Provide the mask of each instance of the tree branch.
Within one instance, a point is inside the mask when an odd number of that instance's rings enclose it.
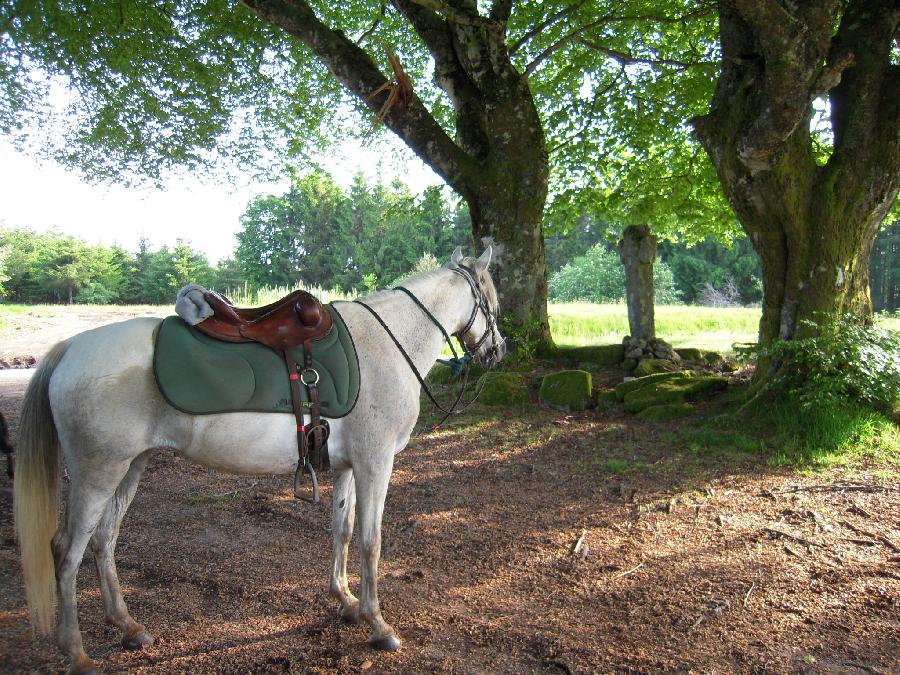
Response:
[[[689,62],[671,59],[654,59],[637,57],[630,53],[609,48],[583,37],[578,37],[578,42],[591,49],[607,55],[616,61],[623,65],[640,64],[645,64],[657,66],[673,66],[685,69],[702,65],[708,65],[710,62],[699,61]]]
[[[839,198],[846,203],[858,202],[862,210],[885,214],[890,207],[900,187],[900,67],[891,64],[891,49],[900,24],[900,4],[895,0],[855,0],[846,10],[831,45],[826,68],[838,71],[836,81],[829,91],[834,148],[824,171],[826,181],[844,175],[853,177],[837,184],[849,186]],[[859,188],[867,185],[865,193]]]
[[[512,10],[513,0],[494,0],[494,1],[489,14],[490,19],[501,24],[505,27],[509,20]]]
[[[410,0],[392,0],[395,7],[410,23],[429,49],[435,62],[435,82],[449,97],[456,113],[457,123],[457,141],[464,151],[475,157],[481,156],[488,145],[479,124],[472,124],[471,120],[480,114],[481,92],[468,75],[459,60],[453,44],[450,27],[445,20],[435,13]]]
[[[524,44],[543,32],[548,28],[559,20],[575,12],[585,4],[588,0],[580,0],[575,4],[567,7],[551,15],[527,32],[509,48],[509,54],[512,55],[519,51]]]
[[[390,95],[387,91],[372,95],[388,81],[371,57],[342,33],[323,24],[304,0],[243,0],[244,4],[258,15],[303,42],[328,68],[343,86],[359,98],[368,108],[377,113]],[[414,93],[407,106],[393,106],[384,119],[385,124],[408,145],[411,149],[453,187],[459,190],[465,174],[473,170],[473,160],[456,145],[429,113]]]
[[[356,45],[361,45],[365,38],[366,38],[374,32],[386,16],[387,6],[385,0],[381,0],[379,16],[375,19],[370,27],[362,33],[356,41]]]
[[[541,63],[561,48],[580,37],[584,32],[603,25],[619,23],[630,23],[644,21],[652,23],[669,24],[679,23],[710,13],[713,9],[713,4],[704,3],[699,5],[696,9],[677,17],[671,17],[656,15],[627,15],[621,16],[607,15],[573,30],[546,48],[530,63],[526,66],[525,73],[526,77],[531,75]],[[524,42],[524,38],[512,48],[517,50]]]
[[[452,23],[460,25],[483,27],[493,30],[503,30],[505,23],[500,23],[497,19],[481,17],[476,13],[466,12],[442,0],[410,0],[413,2],[442,16]]]

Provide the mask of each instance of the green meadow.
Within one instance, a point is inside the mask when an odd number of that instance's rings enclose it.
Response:
[[[676,346],[688,346],[730,352],[734,343],[755,342],[761,310],[757,308],[720,308],[693,306],[662,305],[655,308],[656,334]],[[619,304],[565,303],[549,305],[550,325],[555,342],[562,346],[577,346],[620,342],[629,331],[626,305]]]

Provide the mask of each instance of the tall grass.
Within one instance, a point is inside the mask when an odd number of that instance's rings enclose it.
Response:
[[[656,306],[655,312],[656,335],[678,346],[689,346],[724,351],[728,351],[735,342],[756,342],[761,309],[757,308],[720,308],[689,306]],[[629,331],[626,305],[616,304],[565,303],[549,305],[549,316],[552,335],[556,343],[563,346],[576,346],[620,342]]]
[[[273,303],[299,288],[307,291],[324,303],[335,301],[354,299],[355,295],[345,293],[339,289],[332,289],[328,290],[313,286],[308,287],[300,286],[267,286],[259,288],[253,288],[246,284],[242,287],[228,290],[226,294],[233,304],[237,306],[261,306]]]

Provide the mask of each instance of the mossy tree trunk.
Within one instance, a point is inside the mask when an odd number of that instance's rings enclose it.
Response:
[[[481,16],[475,0],[450,0],[438,3],[409,0],[392,0],[391,4],[401,13],[430,51],[435,64],[434,80],[447,94],[455,111],[455,132],[451,138],[418,97],[405,75],[396,71],[388,78],[364,50],[341,32],[326,26],[304,0],[243,0],[253,11],[302,41],[360,101],[377,113],[388,99],[390,89],[400,88],[400,95],[384,114],[384,124],[467,201],[472,216],[473,242],[480,248],[488,237],[495,246],[496,265],[492,269],[500,297],[501,313],[510,319],[518,339],[530,339],[552,347],[547,314],[547,284],[542,227],[543,211],[547,195],[548,157],[543,129],[526,77],[515,69],[509,56],[506,32],[512,6],[511,0],[492,0],[488,16]],[[392,85],[383,90],[386,80]]]
[[[827,317],[846,312],[871,315],[868,261],[880,224],[895,200],[900,184],[900,68],[891,62],[891,51],[900,21],[900,4],[895,0],[826,0],[798,3],[775,0],[720,0],[720,36],[723,64],[709,114],[692,120],[697,135],[713,162],[728,200],[762,260],[764,297],[759,337],[761,342],[806,336]],[[817,140],[810,128],[816,98],[824,98],[830,103],[832,142],[830,152],[817,150]],[[762,367],[757,374],[761,381],[773,372]]]

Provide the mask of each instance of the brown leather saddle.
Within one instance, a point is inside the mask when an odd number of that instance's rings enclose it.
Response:
[[[213,315],[195,325],[198,330],[213,338],[232,343],[258,342],[280,353],[286,363],[296,424],[299,457],[294,479],[295,496],[302,499],[302,474],[310,475],[312,484],[311,502],[318,503],[320,498],[316,471],[330,468],[327,443],[330,431],[327,420],[322,419],[318,388],[319,374],[313,367],[312,356],[313,342],[328,335],[334,326],[332,316],[315,297],[303,290],[297,290],[272,304],[257,308],[237,308],[223,296],[213,291],[205,291],[204,297],[214,311]],[[293,355],[294,348],[303,345],[304,363],[297,363]],[[300,385],[307,387],[308,401],[303,401]],[[309,413],[310,423],[305,424],[304,412]]]
[[[298,290],[271,304],[257,308],[237,308],[223,296],[213,291],[206,291],[205,298],[214,311],[214,315],[197,324],[196,328],[213,338],[229,342],[258,342],[280,352],[296,347],[328,335],[332,329],[333,321],[331,315],[314,296],[303,290]]]

